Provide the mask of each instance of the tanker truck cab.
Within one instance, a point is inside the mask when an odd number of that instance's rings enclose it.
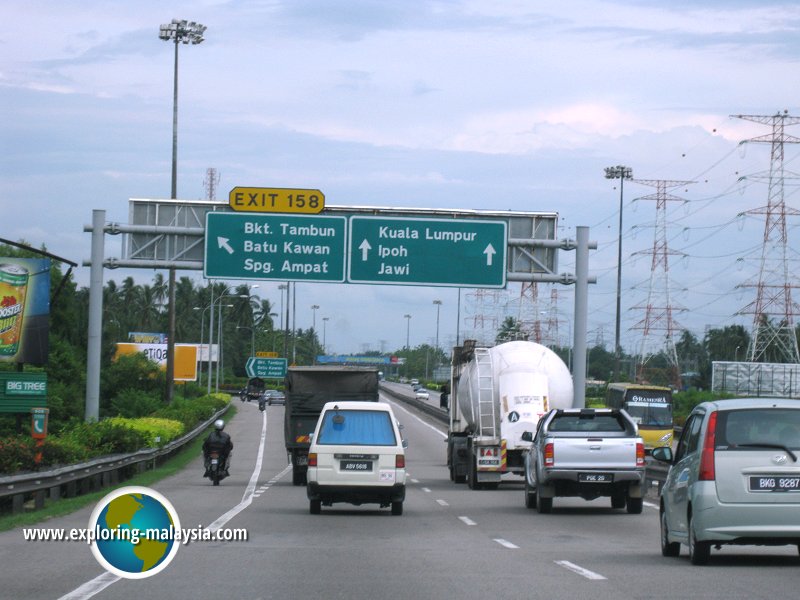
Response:
[[[405,441],[389,404],[341,401],[326,403],[312,435],[308,458],[307,495],[311,514],[320,514],[322,504],[328,506],[340,502],[353,504],[376,503],[383,507],[391,507],[392,515],[402,515],[406,477],[405,462]]]

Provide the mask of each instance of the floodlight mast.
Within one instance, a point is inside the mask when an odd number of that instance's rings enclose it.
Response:
[[[613,381],[619,381],[621,354],[620,332],[621,324],[621,280],[622,246],[623,206],[623,186],[624,180],[632,180],[632,168],[621,165],[605,168],[605,179],[620,179],[619,219],[618,242],[617,282],[616,297],[616,316],[615,339],[615,356]]]
[[[173,41],[175,45],[174,58],[173,116],[172,166],[171,181],[171,199],[177,199],[177,131],[178,109],[178,43],[197,45],[202,42],[206,26],[200,24],[193,21],[189,22],[185,20],[173,19],[170,24],[159,25],[159,39],[166,41]],[[175,268],[169,268],[168,333],[166,377],[166,397],[167,403],[171,403],[174,390],[174,342],[176,333],[175,312]]]

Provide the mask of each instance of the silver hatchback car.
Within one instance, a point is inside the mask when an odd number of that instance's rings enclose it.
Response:
[[[711,547],[724,544],[767,545],[800,545],[800,401],[789,399],[751,399],[708,401],[695,407],[687,420],[675,452],[669,447],[654,448],[652,458],[672,464],[662,490],[660,500],[661,548],[663,556],[679,556],[681,543],[687,545],[691,564],[699,565],[708,563]]]

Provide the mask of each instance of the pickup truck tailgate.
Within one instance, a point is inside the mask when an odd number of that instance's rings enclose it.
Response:
[[[637,451],[635,439],[594,436],[595,437],[552,437],[548,440],[553,442],[553,461],[552,468],[559,469],[597,469],[606,470],[635,468],[637,464]]]

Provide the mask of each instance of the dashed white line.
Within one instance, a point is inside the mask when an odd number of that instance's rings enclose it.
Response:
[[[599,574],[579,566],[575,564],[564,560],[559,561],[554,561],[556,564],[576,573],[588,579],[593,580],[606,580],[607,578]]]
[[[460,520],[464,523],[469,526],[475,526],[477,522],[475,522],[468,517],[466,516],[460,516],[459,519]]]
[[[494,541],[502,546],[503,546],[510,549],[517,549],[520,547],[504,539],[500,538],[495,538]]]
[[[410,480],[411,482],[416,484],[419,483],[419,480],[412,478]]]
[[[450,505],[449,504],[449,503],[442,499],[437,499],[436,502],[440,505],[445,507]]]
[[[643,502],[643,505],[651,508],[658,509],[660,508],[659,505],[649,502]]]
[[[422,487],[421,489],[423,492],[430,493],[431,491],[430,489],[426,487]]]

